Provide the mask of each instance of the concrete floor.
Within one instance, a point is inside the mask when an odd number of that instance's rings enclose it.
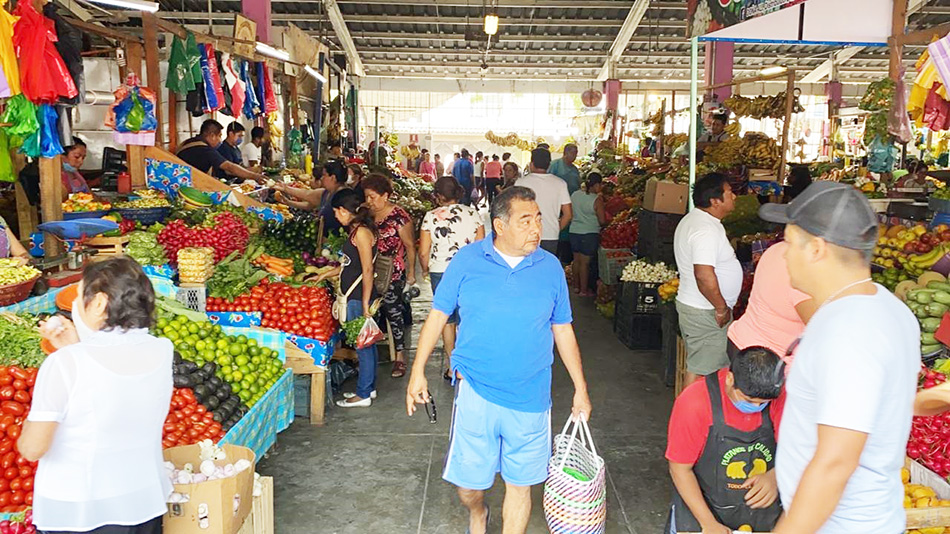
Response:
[[[258,466],[259,473],[275,477],[275,521],[277,534],[405,534],[461,534],[467,530],[467,515],[458,502],[454,487],[440,479],[447,446],[453,390],[440,376],[438,352],[429,364],[427,373],[440,416],[437,424],[430,426],[424,412],[410,419],[405,413],[404,396],[407,379],[390,379],[390,364],[380,364],[379,399],[369,409],[329,409],[325,427],[311,427],[306,419],[298,417],[293,425],[279,436],[277,446]],[[662,384],[659,352],[631,352],[614,337],[610,322],[598,315],[590,299],[574,299],[575,328],[582,352],[594,412],[591,423],[593,437],[608,469],[608,533],[661,533],[669,500],[670,481],[663,456],[667,421],[672,404],[672,392]],[[572,406],[573,386],[561,362],[554,360],[552,427],[559,431]],[[488,532],[501,533],[501,508],[504,486],[499,476],[487,499],[494,515]],[[541,486],[536,487],[529,533],[548,533],[541,508]],[[413,302],[415,324],[413,341],[429,308],[432,295],[424,287],[422,297]],[[355,378],[343,388],[348,391],[355,389]]]

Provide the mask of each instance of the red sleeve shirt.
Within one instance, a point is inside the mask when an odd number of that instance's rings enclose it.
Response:
[[[675,401],[669,423],[666,457],[671,462],[691,465],[696,463],[702,455],[712,423],[712,411],[707,386],[703,378],[685,389]],[[741,431],[753,431],[763,423],[761,413],[745,414],[736,409],[726,394],[725,377],[729,370],[723,369],[718,372],[725,421],[727,425]],[[779,398],[771,402],[768,408],[777,438],[785,400],[784,389]]]

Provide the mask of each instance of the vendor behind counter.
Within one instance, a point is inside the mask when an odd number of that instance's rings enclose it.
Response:
[[[227,176],[245,180],[252,180],[262,184],[266,181],[266,177],[261,174],[249,171],[239,164],[225,158],[217,148],[222,145],[224,128],[218,121],[210,119],[202,123],[198,136],[187,140],[182,144],[177,153],[178,157],[199,171],[218,176],[222,173]],[[236,157],[240,158],[239,150]]]
[[[62,195],[65,201],[70,194],[79,193],[91,193],[90,185],[79,171],[85,160],[87,153],[87,148],[85,143],[78,137],[73,137],[73,144],[64,148],[64,153],[61,176],[63,188]]]

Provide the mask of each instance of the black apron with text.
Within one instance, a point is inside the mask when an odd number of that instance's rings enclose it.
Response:
[[[749,524],[754,532],[768,532],[772,530],[783,512],[778,499],[770,507],[762,509],[751,509],[745,502],[745,496],[749,490],[741,487],[748,478],[773,469],[776,449],[776,441],[768,407],[762,413],[762,422],[759,428],[750,432],[742,432],[725,424],[718,373],[705,376],[711,404],[713,419],[703,453],[693,468],[702,493],[712,513],[721,524],[733,529]],[[702,529],[674,487],[671,517],[675,514],[675,532],[700,532]]]

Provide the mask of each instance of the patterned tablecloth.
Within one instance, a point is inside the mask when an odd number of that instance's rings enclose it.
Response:
[[[275,384],[248,413],[244,415],[236,425],[230,429],[221,442],[244,446],[252,449],[255,453],[258,462],[276,441],[277,434],[290,426],[294,418],[293,373],[289,368]]]
[[[65,288],[53,288],[43,295],[32,297],[18,303],[3,307],[0,307],[0,312],[25,313],[35,314],[44,313],[51,313],[57,310],[55,301],[56,295]]]

